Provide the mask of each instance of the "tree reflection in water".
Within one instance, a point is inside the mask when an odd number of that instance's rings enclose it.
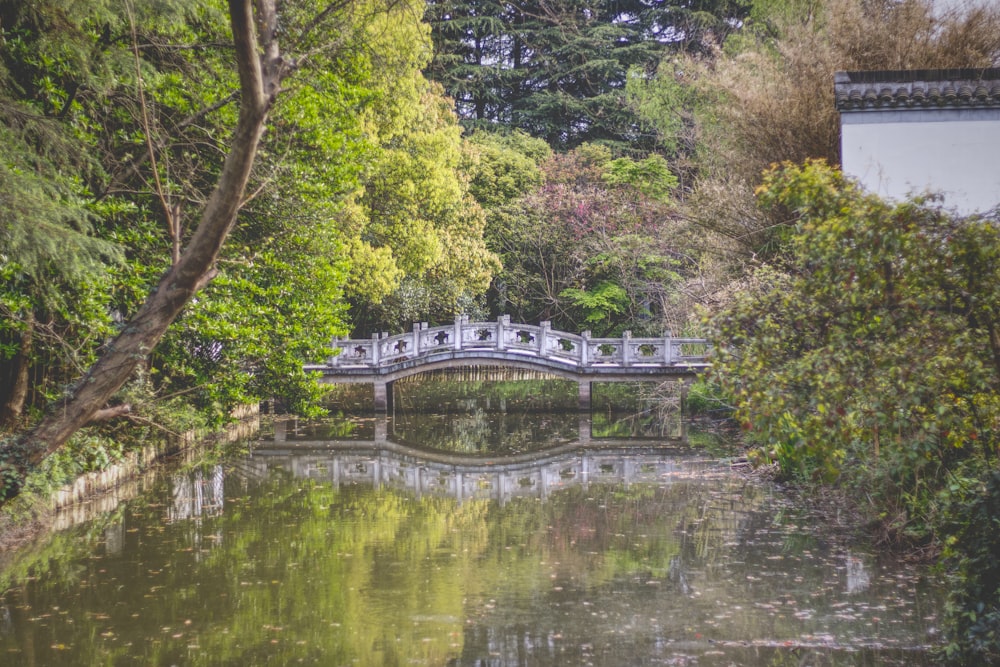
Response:
[[[669,439],[628,441],[595,438],[588,420],[581,426],[577,413],[536,413],[537,419],[524,419],[533,450],[502,456],[491,450],[431,451],[435,435],[420,444],[396,422],[360,419],[324,424],[278,423],[275,437],[260,443],[249,455],[161,480],[151,492],[93,523],[55,534],[22,563],[11,565],[0,577],[0,651],[5,664],[366,665],[655,665],[832,665],[921,664],[941,607],[939,591],[912,565],[879,558],[838,531],[824,531],[821,512],[793,505],[777,489],[751,481]]]

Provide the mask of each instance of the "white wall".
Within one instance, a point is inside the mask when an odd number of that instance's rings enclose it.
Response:
[[[944,204],[964,214],[987,211],[1000,205],[1000,109],[942,109],[843,113],[841,117],[842,167],[845,173],[857,179],[869,190],[888,198],[901,199],[913,194],[932,192],[944,194]]]

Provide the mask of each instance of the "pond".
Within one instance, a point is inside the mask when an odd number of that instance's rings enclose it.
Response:
[[[703,438],[670,410],[651,413],[637,400],[626,415],[599,406],[591,416],[556,410],[562,394],[575,401],[575,387],[552,381],[507,383],[478,380],[460,383],[434,381],[400,387],[394,414],[385,419],[339,416],[313,423],[280,421],[254,446],[214,463],[162,475],[145,493],[96,519],[53,535],[0,573],[0,664],[9,665],[605,665],[927,665],[942,607],[941,589],[919,568],[879,554],[839,529],[838,518],[814,507],[797,507],[780,489],[733,470],[726,462],[684,443]]]

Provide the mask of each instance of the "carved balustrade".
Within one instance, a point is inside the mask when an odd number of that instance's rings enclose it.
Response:
[[[548,321],[536,325],[511,323],[509,316],[502,316],[495,322],[470,322],[466,316],[460,316],[452,325],[429,327],[424,323],[414,324],[412,331],[396,335],[377,333],[370,339],[334,340],[332,354],[326,363],[329,368],[378,368],[413,359],[430,358],[438,354],[466,350],[486,350],[513,356],[529,356],[559,362],[578,369],[607,367],[705,365],[709,346],[705,339],[664,337],[648,338],[633,338],[627,330],[621,338],[593,338],[588,331],[579,335],[552,330]]]

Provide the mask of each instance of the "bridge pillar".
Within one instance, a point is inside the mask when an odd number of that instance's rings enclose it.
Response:
[[[582,411],[589,411],[591,408],[591,382],[586,380],[578,380],[578,408]]]
[[[392,410],[392,400],[393,394],[391,381],[376,381],[373,383],[374,391],[374,408],[377,413],[386,413]]]
[[[384,414],[378,414],[375,419],[375,429],[374,440],[378,443],[383,443],[387,441],[388,437],[388,417]]]
[[[585,415],[581,414],[579,417],[578,428],[578,439],[581,444],[589,444],[592,439],[592,420],[590,415]]]

